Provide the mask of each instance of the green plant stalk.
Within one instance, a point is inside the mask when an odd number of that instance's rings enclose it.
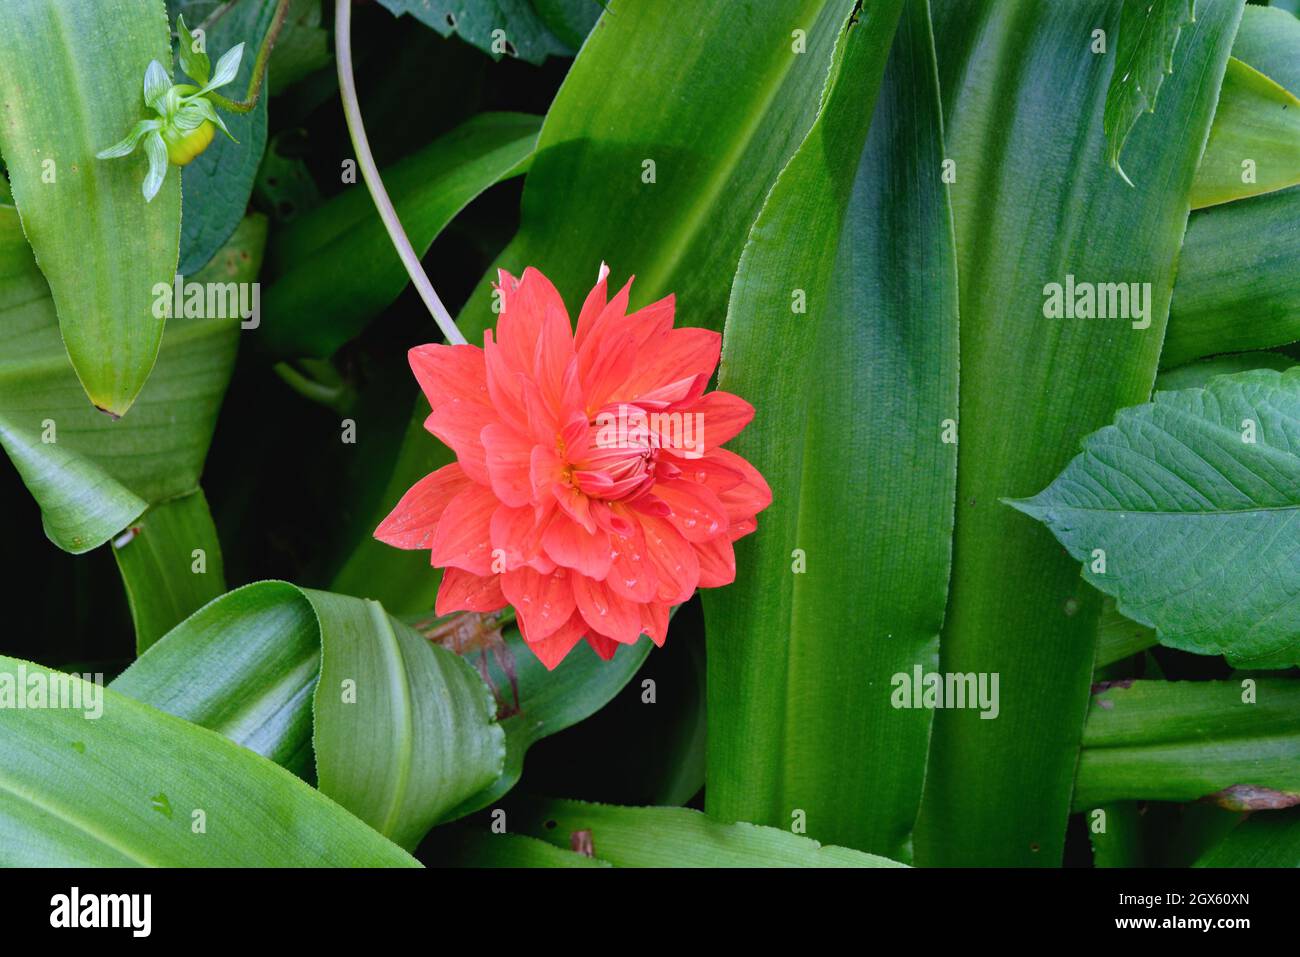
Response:
[[[422,300],[450,344],[466,344],[466,340],[432,286],[389,198],[368,142],[358,100],[353,69],[350,38],[351,0],[338,0],[336,7],[335,32],[336,54],[340,92],[350,136],[364,180],[391,240]]]
[[[214,104],[228,111],[238,113],[250,113],[256,108],[264,85],[271,52],[285,23],[292,0],[278,0],[273,20],[255,59],[252,74],[244,100],[232,100],[216,92],[210,92],[207,96]]]

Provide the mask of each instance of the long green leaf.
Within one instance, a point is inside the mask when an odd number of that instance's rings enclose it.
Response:
[[[1273,80],[1234,56],[1229,60],[1211,133],[1194,182],[1191,201],[1193,208],[1207,207],[1278,190],[1300,183],[1300,100]]]
[[[778,828],[742,823],[723,823],[693,809],[657,807],[625,807],[565,800],[549,800],[507,814],[508,827],[568,849],[575,833],[588,832],[595,858],[618,867],[901,867],[897,862],[876,855],[829,845]]]
[[[146,162],[141,150],[126,159],[97,160],[95,154],[120,140],[145,114],[142,86],[146,68],[153,59],[171,65],[170,33],[162,0],[123,0],[112,4],[63,2],[59,0],[8,0],[0,40],[0,143],[26,235],[52,291],[64,344],[80,382],[93,405],[118,417],[126,413],[141,391],[158,355],[164,320],[153,313],[153,286],[171,282],[178,259],[181,206],[180,177],[172,172],[153,201],[147,204],[140,193]]]
[[[1270,348],[1300,339],[1300,286],[1294,266],[1300,255],[1300,186],[1197,212],[1190,220],[1171,307],[1169,329],[1161,362],[1164,367],[1176,367],[1201,357],[1221,353]]]
[[[1094,695],[1085,726],[1074,799],[1077,810],[1086,810],[1114,800],[1195,801],[1208,798],[1232,810],[1279,808],[1300,803],[1300,680],[1252,678],[1233,681],[1185,682],[1137,681],[1105,686]]]
[[[239,589],[204,607],[157,643],[114,682],[113,688],[221,733],[276,760],[299,767],[310,732],[320,790],[384,834],[406,847],[414,847],[428,830],[452,808],[501,776],[505,735],[495,721],[491,695],[471,666],[454,653],[433,645],[371,601],[304,589],[281,582],[262,582]]]
[[[297,218],[275,235],[268,249],[268,272],[273,280],[266,291],[265,310],[268,322],[259,335],[259,345],[278,355],[328,356],[360,330],[395,299],[410,280],[364,187],[359,184],[348,187],[341,195]],[[520,114],[483,114],[384,171],[384,181],[414,248],[422,254],[463,207],[491,185],[523,172],[535,144],[539,119]]]
[[[678,324],[721,329],[729,288],[749,230],[770,187],[813,121],[838,30],[854,5],[852,0],[740,0],[700,0],[687,16],[675,5],[652,0],[620,2],[588,39],[547,114],[524,190],[521,229],[496,263],[517,275],[532,264],[553,280],[574,315],[605,261],[616,280],[635,273],[630,309],[675,293]],[[345,572],[348,592],[377,597],[394,610],[431,608],[438,583],[424,553],[400,551],[368,539],[359,543]],[[373,529],[411,485],[446,461],[447,454],[422,427],[429,405],[419,396],[388,492],[374,507]],[[457,320],[463,333],[475,344],[495,322],[492,288],[498,274],[494,267],[484,276]]]
[[[113,552],[123,579],[135,629],[137,653],[141,653],[189,615],[226,591],[220,543],[203,491],[196,490],[189,494],[153,505],[124,534],[114,541]]]
[[[916,845],[919,864],[1057,865],[1061,860],[1076,756],[1093,664],[1098,598],[1079,578],[1078,566],[1044,531],[1000,503],[1002,497],[1032,494],[1051,480],[1074,454],[1082,437],[1107,423],[1117,408],[1150,397],[1197,160],[1204,147],[1241,0],[1201,3],[1196,23],[1183,29],[1157,112],[1136,125],[1124,149],[1126,167],[1140,173],[1138,189],[1129,188],[1107,165],[1102,118],[1112,69],[1082,40],[1100,27],[1113,37],[1119,11],[1111,3],[947,0],[934,5],[947,150],[957,173],[952,195],[957,239],[961,326],[961,396],[957,512],[951,594],[940,646],[943,673],[998,676],[1003,700],[997,720],[984,720],[976,709],[946,709],[937,714]],[[1050,284],[1067,285],[1070,276],[1087,283],[1151,283],[1144,316],[1125,318],[1049,318]]]
[[[736,450],[758,466],[778,494],[755,535],[737,543],[737,582],[706,595],[709,676],[707,806],[713,816],[784,828],[802,814],[810,837],[903,858],[920,801],[932,712],[895,701],[894,678],[903,674],[910,691],[913,668],[934,670],[947,593],[957,462],[957,278],[947,190],[939,175],[944,155],[937,81],[927,3],[913,0],[867,7],[842,34],[820,116],[773,189],[754,227],[736,276],[727,320],[720,387],[747,397],[757,408],[755,422],[736,441]],[[855,636],[845,641],[844,622],[852,622]]]
[[[1197,861],[1195,867],[1246,867],[1255,868],[1300,867],[1300,807],[1281,813],[1268,813],[1251,815]]]
[[[1300,189],[1292,188],[1282,192],[1199,210],[1191,216],[1173,297],[1162,365],[1167,368],[1217,353],[1266,348],[1300,340],[1300,285],[1293,267],[1300,250]],[[1248,6],[1231,49],[1234,56],[1293,93],[1300,90],[1300,20],[1284,11]],[[1298,153],[1294,146],[1281,166],[1294,166]],[[1221,103],[1214,123],[1219,126],[1226,107]]]
[[[0,656],[0,701],[10,695],[0,713],[0,864],[7,866],[417,866],[410,856],[312,788],[269,761],[215,733],[74,676],[65,680],[67,696],[56,699],[65,704],[90,704],[90,708],[50,707],[52,696],[37,711],[14,707],[17,694],[30,706],[37,689],[49,688],[58,674],[36,665]]]
[[[220,404],[233,367],[239,323],[219,318],[169,320],[157,366],[128,419],[115,422],[89,407],[60,340],[60,332],[49,290],[21,234],[15,209],[0,205],[0,327],[7,343],[0,361],[0,440],[41,508],[48,536],[62,549],[78,554],[98,546],[122,530],[149,505],[191,493],[196,489]],[[256,277],[266,232],[265,219],[251,216],[195,282],[247,283]]]
[[[1074,558],[1084,563],[1084,578],[1117,600],[1120,613],[1156,630],[1162,644],[1202,654],[1225,654],[1236,663],[1269,658],[1300,649],[1300,416],[1300,366],[1285,372],[1261,370],[1213,379],[1206,388],[1157,393],[1152,403],[1120,411],[1114,423],[1084,440],[1084,450],[1047,489],[1031,499],[1011,503],[1048,526]]]

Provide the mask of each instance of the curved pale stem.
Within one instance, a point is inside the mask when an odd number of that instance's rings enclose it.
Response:
[[[336,56],[341,97],[349,132],[363,178],[395,248],[422,299],[449,343],[465,344],[466,340],[434,290],[401,224],[400,220],[384,186],[370,149],[360,111],[353,73],[350,38],[351,0],[339,0],[336,4]]]

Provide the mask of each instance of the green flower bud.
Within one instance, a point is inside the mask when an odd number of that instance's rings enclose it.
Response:
[[[218,128],[234,140],[212,101],[206,94],[233,81],[238,72],[244,48],[242,42],[220,57],[214,72],[205,53],[197,50],[193,36],[179,16],[177,24],[181,65],[187,75],[199,85],[173,83],[167,69],[157,61],[152,61],[144,74],[143,95],[146,106],[156,114],[155,118],[141,120],[122,141],[99,152],[97,158],[108,159],[130,155],[141,143],[150,167],[141,188],[147,202],[161,190],[169,164],[183,167],[204,151],[212,141]]]

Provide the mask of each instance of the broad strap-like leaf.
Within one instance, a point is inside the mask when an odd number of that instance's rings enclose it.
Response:
[[[277,231],[268,250],[268,276],[273,280],[266,291],[265,310],[269,320],[257,339],[260,346],[280,356],[329,356],[397,298],[410,280],[363,185],[357,184]],[[475,118],[383,172],[384,181],[413,246],[421,255],[460,210],[491,185],[525,172],[535,144],[540,119],[525,114],[488,114]]]
[[[1293,267],[1300,252],[1300,188],[1294,187],[1272,194],[1230,202],[1194,212],[1190,218],[1173,297],[1162,366],[1171,367],[1217,353],[1274,347],[1300,339],[1300,278]],[[1233,56],[1293,93],[1300,91],[1300,20],[1284,11],[1252,6],[1246,8],[1233,45]],[[1300,162],[1300,149],[1293,145],[1265,167],[1256,162],[1256,180],[1285,181],[1278,173]],[[1225,106],[1221,101],[1215,123],[1222,123]],[[1238,184],[1237,189],[1258,189],[1258,185]],[[1281,115],[1298,112],[1289,106]],[[1238,158],[1237,180],[1243,172]]]
[[[1143,113],[1155,111],[1159,92],[1167,74],[1171,74],[1175,67],[1175,51],[1182,29],[1195,19],[1196,0],[1122,0],[1122,10],[1117,37],[1113,37],[1115,64],[1107,93],[1103,123],[1107,139],[1106,152],[1108,163],[1131,185],[1130,179],[1120,164],[1122,150],[1133,128]]]
[[[220,541],[203,491],[198,489],[185,495],[153,504],[113,541],[112,548],[124,584],[135,630],[137,655],[194,612],[226,591]]]
[[[1213,379],[1206,388],[1157,393],[1151,403],[1119,411],[1115,423],[1084,439],[1084,449],[1049,487],[1035,497],[1009,503],[1047,525],[1075,559],[1084,563],[1084,578],[1117,600],[1120,613],[1157,630],[1161,643],[1200,654],[1224,654],[1240,664],[1300,649],[1300,366],[1284,372],[1261,370]]]
[[[947,188],[942,179],[941,113],[927,3],[907,1],[873,5],[845,23],[817,122],[772,189],[739,264],[729,305],[719,386],[755,404],[756,420],[736,440],[735,449],[758,467],[776,492],[772,506],[759,516],[759,532],[736,543],[736,583],[705,594],[709,670],[707,808],[714,817],[788,828],[795,813],[805,813],[809,837],[903,859],[921,798],[932,711],[895,704],[894,678],[936,665],[947,592],[957,466],[957,275]],[[843,621],[855,622],[854,640],[843,641]]]
[[[1211,848],[1195,863],[1195,867],[1227,868],[1231,867],[1260,868],[1300,867],[1300,808],[1294,808],[1284,812],[1250,815],[1217,844]]]
[[[589,839],[595,859],[621,867],[901,867],[897,861],[833,845],[824,845],[786,829],[743,823],[722,823],[694,809],[659,807],[625,807],[568,800],[550,800],[514,809],[508,815],[511,829],[549,842],[563,848],[571,848],[575,835]]]
[[[0,365],[0,439],[41,508],[48,536],[63,550],[81,554],[123,531],[147,506],[194,492],[233,365],[239,330],[238,320],[217,318],[169,319],[157,365],[129,418],[114,422],[89,406],[66,355],[49,290],[22,235],[15,209],[0,205],[0,333],[6,342]],[[256,277],[266,233],[265,218],[250,217],[208,268],[192,279],[206,290],[209,283],[247,284]],[[168,281],[156,292],[172,300],[175,287]]]
[[[180,177],[172,171],[151,203],[140,194],[148,163],[142,150],[126,158],[99,160],[95,154],[117,142],[146,115],[141,84],[150,61],[172,64],[168,22],[162,0],[121,0],[112,4],[61,2],[57,0],[7,0],[4,15],[7,26],[0,33],[0,144],[26,235],[52,291],[62,337],[75,372],[93,405],[118,417],[126,413],[140,393],[158,355],[165,321],[153,311],[155,283],[171,283],[178,258],[181,206]]]
[[[1193,185],[1191,201],[1194,209],[1216,205],[1293,186],[1300,182],[1300,101],[1289,91],[1251,66],[1234,57],[1229,60],[1211,133]]]
[[[1210,800],[1229,810],[1272,810],[1300,803],[1300,680],[1253,677],[1226,681],[1120,681],[1096,688],[1085,727],[1076,784],[1075,809],[1086,812],[1101,804],[1117,800],[1184,801]]]
[[[944,709],[935,716],[925,794],[915,840],[918,864],[1056,866],[1062,858],[1076,759],[1092,672],[1099,598],[1079,577],[1078,566],[1043,530],[998,502],[1002,497],[1031,495],[1051,481],[1074,455],[1082,437],[1110,422],[1116,408],[1148,400],[1153,384],[1196,167],[1205,143],[1242,3],[1238,0],[1199,3],[1196,23],[1183,28],[1156,112],[1135,125],[1124,149],[1125,167],[1138,174],[1132,189],[1107,164],[1103,121],[1107,84],[1118,65],[1092,52],[1088,39],[1096,28],[1113,38],[1121,16],[1118,4],[1089,0],[1050,4],[1034,0],[935,0],[934,15],[947,155],[955,163],[951,190],[958,251],[961,395],[957,506],[951,591],[940,647],[940,670],[946,674],[998,676],[1003,704],[996,720],[982,719],[980,709]],[[1051,318],[1049,289],[1072,282],[1137,284],[1143,308],[1110,318]]]
[[[163,866],[167,867],[418,866],[413,858],[329,799],[273,763],[217,734],[79,677],[62,675],[31,663],[0,656],[0,864],[7,866]],[[43,691],[42,707],[31,707]]]
[[[113,683],[115,689],[221,733],[284,764],[304,771],[304,756],[314,751],[316,776],[323,792],[385,835],[410,849],[453,807],[493,783],[502,773],[505,745],[491,693],[470,664],[452,652],[436,646],[390,615],[376,602],[305,589],[282,582],[262,582],[240,588],[207,605],[154,645]]]

